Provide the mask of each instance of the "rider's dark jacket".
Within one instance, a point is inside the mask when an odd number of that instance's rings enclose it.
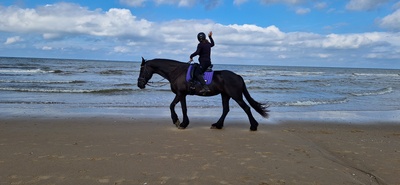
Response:
[[[192,58],[197,55],[199,55],[199,59],[198,59],[201,66],[203,73],[211,64],[211,56],[210,58],[211,52],[211,47],[215,46],[214,45],[214,41],[212,37],[209,37],[210,41],[209,43],[206,39],[198,44],[197,49],[194,53],[190,55],[190,58]]]

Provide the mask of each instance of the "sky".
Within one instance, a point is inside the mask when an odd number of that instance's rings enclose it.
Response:
[[[342,67],[382,68],[400,69],[400,2],[389,0],[335,0],[331,1],[315,0],[138,0],[90,0],[86,1],[70,0],[59,1],[55,0],[1,0],[0,5],[0,57],[25,57],[136,61],[140,61],[142,56],[147,59],[158,58],[166,58],[187,62],[191,53],[195,51],[198,43],[196,35],[200,32],[213,32],[213,37],[216,45],[212,49],[212,63],[217,64],[268,65],[291,66]]]

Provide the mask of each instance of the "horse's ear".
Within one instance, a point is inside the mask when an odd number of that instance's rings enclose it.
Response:
[[[144,58],[142,56],[142,61],[141,65],[142,67],[145,63],[146,62]]]

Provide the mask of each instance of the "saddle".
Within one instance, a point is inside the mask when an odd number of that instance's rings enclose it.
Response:
[[[200,67],[199,64],[195,63],[196,64],[190,64],[187,72],[186,79],[187,82],[191,82],[196,81],[196,78],[194,78],[194,72],[197,67]],[[211,84],[213,76],[214,71],[212,69],[213,65],[207,68],[207,69],[204,73],[203,77],[206,82],[206,86],[207,85]]]
[[[186,80],[189,84],[190,82],[189,89],[191,95],[192,93],[192,96],[195,92],[195,88],[196,84],[200,84],[200,82],[198,82],[194,76],[194,71],[195,73],[196,68],[200,67],[200,65],[196,63],[189,65],[188,70],[186,76]],[[214,72],[212,69],[213,65],[209,66],[205,72],[204,71],[203,77],[206,83],[206,85],[210,85],[212,81]]]

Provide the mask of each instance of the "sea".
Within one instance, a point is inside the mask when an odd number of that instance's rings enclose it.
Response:
[[[18,58],[0,57],[0,116],[4,118],[27,117],[43,118],[62,117],[90,117],[113,116],[133,119],[158,117],[170,121],[169,106],[175,95],[170,91],[169,82],[158,75],[154,75],[147,87],[143,90],[136,87],[140,69],[139,59],[131,61],[107,61],[62,59]],[[255,117],[260,123],[273,124],[289,121],[318,121],[348,123],[400,123],[400,69],[340,68],[308,67],[253,65],[227,65],[214,62],[214,70],[230,70],[242,76],[251,95],[255,100],[269,105],[270,119],[264,119],[253,110]],[[218,120],[222,112],[221,96],[217,95],[212,97],[187,96],[188,114],[191,119],[201,120],[205,118]],[[231,113],[227,115],[227,120],[247,120],[247,116],[234,100],[230,100]],[[176,108],[178,115],[181,111],[179,104]]]

